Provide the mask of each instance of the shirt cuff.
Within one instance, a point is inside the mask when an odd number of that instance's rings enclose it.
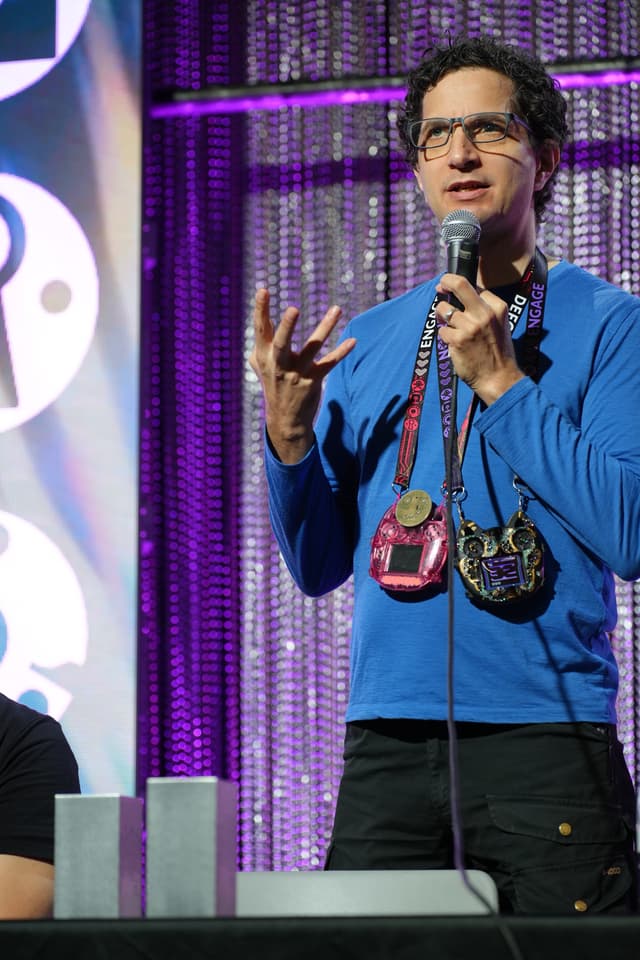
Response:
[[[295,470],[301,468],[306,468],[313,460],[318,452],[317,442],[314,435],[314,442],[303,458],[295,463],[291,464],[284,464],[277,455],[270,440],[266,426],[264,429],[264,437],[265,441],[264,445],[266,465],[271,468],[281,469],[285,471]]]
[[[524,377],[507,390],[502,396],[487,407],[475,418],[474,425],[482,435],[488,433],[494,425],[510,412],[513,407],[518,405],[538,389],[536,385],[529,377]]]

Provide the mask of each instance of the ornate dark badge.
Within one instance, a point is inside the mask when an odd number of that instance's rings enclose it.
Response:
[[[488,602],[507,602],[519,600],[534,594],[544,582],[543,556],[544,550],[541,538],[532,520],[519,508],[512,516],[505,527],[482,529],[473,521],[463,519],[458,530],[456,544],[457,550],[456,565],[469,596]]]

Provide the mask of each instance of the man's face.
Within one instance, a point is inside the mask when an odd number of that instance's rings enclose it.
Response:
[[[492,143],[474,144],[466,136],[460,124],[454,127],[446,147],[433,151],[420,151],[415,176],[429,206],[440,222],[451,210],[468,209],[476,215],[482,225],[483,242],[507,237],[514,243],[535,233],[534,193],[542,187],[550,174],[529,141],[526,129],[515,122],[510,125],[505,139]],[[490,69],[480,68],[463,68],[446,75],[423,98],[422,118],[442,117],[449,118],[484,112],[514,112],[512,106],[513,84],[507,77]]]

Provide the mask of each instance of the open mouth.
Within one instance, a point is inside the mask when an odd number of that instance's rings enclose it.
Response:
[[[457,193],[464,192],[470,192],[484,189],[486,185],[480,182],[474,181],[466,181],[464,182],[457,182],[448,187],[448,191]]]

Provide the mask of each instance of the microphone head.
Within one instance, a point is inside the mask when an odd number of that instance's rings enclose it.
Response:
[[[446,215],[442,222],[441,231],[441,238],[445,244],[465,240],[479,241],[481,226],[480,222],[475,214],[466,209],[457,209]]]

